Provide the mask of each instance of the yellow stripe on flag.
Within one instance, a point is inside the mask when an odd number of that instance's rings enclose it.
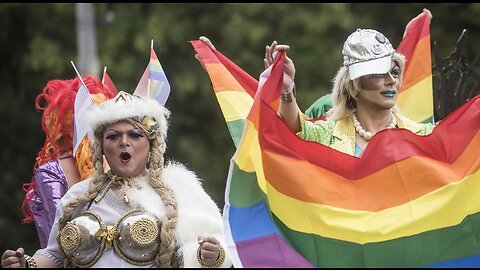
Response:
[[[310,233],[324,237],[352,242],[361,244],[384,241],[405,237],[441,228],[457,225],[463,221],[466,216],[480,211],[480,197],[477,192],[480,188],[480,170],[456,183],[451,184],[405,204],[378,212],[357,211],[300,201],[286,196],[267,183],[269,205],[273,213],[290,229],[305,233]]]
[[[397,103],[400,109],[402,114],[415,121],[420,123],[431,118],[433,110],[433,94],[431,90],[432,80],[432,76],[430,75],[407,90],[403,92],[398,96]]]
[[[242,120],[246,119],[251,108],[253,103],[253,98],[249,94],[245,92],[235,91],[222,91],[216,93],[217,99],[226,121],[227,122],[238,120]]]

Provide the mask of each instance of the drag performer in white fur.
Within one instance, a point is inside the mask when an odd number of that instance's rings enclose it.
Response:
[[[95,171],[92,178],[74,185],[61,200],[61,207],[57,210],[55,222],[46,248],[38,250],[33,257],[24,254],[23,248],[5,251],[2,257],[2,267],[61,267],[65,266],[84,267],[231,267],[231,262],[223,247],[225,245],[222,218],[218,207],[203,189],[196,175],[180,164],[171,162],[164,166],[165,143],[169,111],[154,100],[119,92],[115,98],[102,104],[89,114],[88,118],[91,128],[89,137],[94,139],[92,155]],[[103,156],[107,159],[110,170],[104,173]]]

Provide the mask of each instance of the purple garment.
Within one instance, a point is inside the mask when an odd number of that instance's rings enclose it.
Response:
[[[62,168],[61,167],[58,159],[54,159],[42,164],[35,172],[34,179],[35,177],[36,192],[27,205],[33,214],[34,223],[35,223],[39,237],[41,248],[45,248],[47,244],[49,235],[54,221],[57,205],[68,189],[66,177]]]

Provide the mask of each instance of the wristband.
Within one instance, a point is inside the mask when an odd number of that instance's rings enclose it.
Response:
[[[214,264],[210,265],[207,265],[202,262],[201,257],[201,246],[199,246],[197,250],[197,258],[198,262],[202,265],[202,268],[218,268],[224,263],[226,255],[224,250],[222,246],[220,246],[220,252],[219,256]]]
[[[289,90],[284,93],[283,92],[280,96],[280,100],[281,98],[282,103],[288,103],[292,102],[294,97],[296,97],[296,90],[295,85],[293,82]]]
[[[26,260],[26,268],[37,268],[37,265],[35,260],[30,256],[25,254],[24,256]]]

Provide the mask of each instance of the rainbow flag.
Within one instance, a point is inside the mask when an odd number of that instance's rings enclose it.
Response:
[[[476,239],[480,233],[480,197],[476,195],[480,187],[480,99],[476,97],[444,119],[429,136],[418,136],[405,129],[386,130],[378,133],[371,141],[360,159],[313,142],[305,141],[293,134],[277,114],[279,92],[282,84],[283,66],[278,64],[286,56],[281,52],[272,67],[262,74],[257,95],[246,118],[241,139],[232,159],[228,177],[224,213],[228,245],[235,267],[464,267],[480,265],[480,242]],[[193,45],[203,62],[210,76],[219,102],[231,91],[239,91],[241,86],[228,71],[220,58],[200,41],[192,41]],[[215,79],[224,80],[218,84]]]
[[[476,240],[480,232],[480,205],[476,193],[480,186],[480,155],[480,99],[476,97],[444,119],[429,136],[417,136],[407,130],[399,129],[382,131],[373,138],[360,159],[316,143],[302,140],[292,133],[276,113],[283,72],[283,53],[279,54],[274,65],[262,74],[260,82],[256,81],[216,50],[210,50],[202,41],[191,41],[209,75],[215,92],[238,150],[231,159],[225,196],[224,219],[229,252],[236,267],[464,267],[480,265],[480,242]]]
[[[153,44],[150,50],[150,59],[149,63],[140,80],[134,92],[134,94],[141,96],[148,96],[158,101],[162,106],[165,105],[170,93],[170,85],[156,54],[154,50],[153,51]]]
[[[283,54],[276,62],[268,79],[260,92],[259,107],[258,136],[265,180],[263,193],[271,218],[285,240],[315,266],[330,267],[403,267],[448,266],[463,267],[480,265],[480,242],[476,239],[480,232],[480,199],[477,195],[480,188],[480,96],[476,97],[443,120],[429,136],[418,136],[405,129],[385,130],[373,138],[360,159],[319,144],[302,140],[293,134],[277,114],[278,108],[277,104],[283,78]]]
[[[408,23],[402,41],[396,50],[406,56],[406,65],[403,83],[396,103],[400,107],[402,114],[417,122],[434,122],[433,115],[433,108],[434,104],[433,99],[432,72],[430,37],[430,22],[433,15],[426,9]]]
[[[259,190],[257,179],[262,179],[262,166],[257,132],[258,118],[258,102],[254,104],[254,97],[259,83],[252,77],[219,52],[211,49],[202,42],[197,40],[190,42],[200,57],[210,77],[214,91],[237,149],[235,154],[231,161],[226,192],[224,214],[225,225],[229,228],[226,232],[231,257],[234,262],[235,267],[270,267],[309,266],[312,265],[285,242],[268,215],[268,208],[264,200],[264,193]],[[269,254],[284,257],[274,262]],[[258,256],[265,258],[264,263],[257,262]],[[260,242],[254,240],[257,236],[266,239]],[[242,191],[229,192],[240,188]],[[255,262],[248,262],[250,257]],[[240,207],[246,203],[247,208]],[[237,225],[244,228],[239,230]]]

